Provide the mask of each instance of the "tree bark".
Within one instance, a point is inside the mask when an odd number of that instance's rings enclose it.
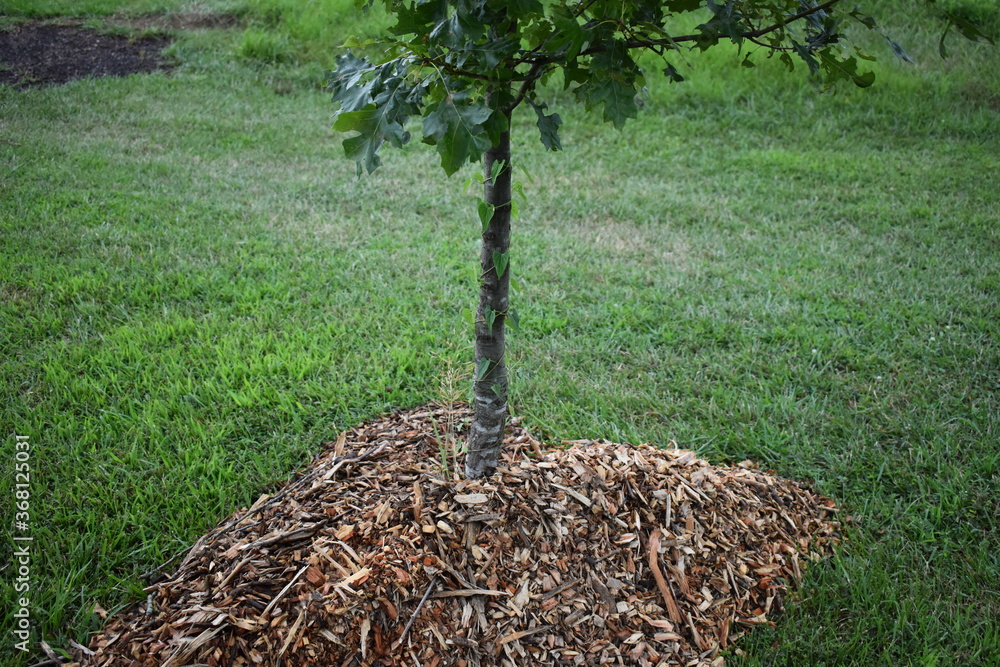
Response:
[[[498,276],[494,261],[494,253],[507,253],[509,249],[511,212],[511,189],[510,130],[502,134],[498,144],[484,153],[484,200],[493,207],[493,215],[482,237],[481,258],[481,284],[476,319],[474,405],[474,416],[469,435],[465,472],[467,478],[472,479],[490,475],[495,471],[502,446],[507,414],[508,375],[505,363],[505,319],[509,301],[510,267],[505,267],[502,275]],[[503,164],[494,181],[490,179],[495,163]],[[490,327],[490,312],[496,313]],[[505,111],[509,127],[510,113]],[[483,360],[488,360],[489,364],[483,367]],[[480,378],[479,369],[485,369]]]

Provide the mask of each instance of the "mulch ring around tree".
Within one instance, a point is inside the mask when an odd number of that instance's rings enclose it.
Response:
[[[109,621],[78,659],[86,666],[277,665],[389,666],[668,665],[723,665],[721,653],[758,625],[770,624],[805,566],[840,543],[835,504],[799,484],[764,473],[748,462],[729,467],[711,465],[690,451],[592,441],[563,442],[570,447],[551,451],[515,422],[509,429],[500,470],[490,480],[469,481],[458,478],[462,456],[455,451],[471,420],[467,406],[430,406],[381,418],[344,432],[298,479],[231,516],[199,540],[173,572],[147,588],[148,598]]]
[[[156,35],[134,38],[113,34],[106,34],[74,24],[60,23],[23,23],[4,26],[0,31],[0,84],[9,84],[23,87],[65,83],[71,80],[88,77],[125,76],[136,73],[146,73],[166,68],[168,64],[160,53],[172,42],[168,36]]]

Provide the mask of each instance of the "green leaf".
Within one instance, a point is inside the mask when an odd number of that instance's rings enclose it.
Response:
[[[977,25],[951,12],[946,12],[945,17],[950,23],[956,27],[965,38],[971,41],[985,41],[991,44],[995,44],[994,40],[980,29]]]
[[[534,184],[535,181],[532,175],[524,164],[519,162],[516,166],[523,171],[525,175],[528,179],[529,183]]]
[[[500,111],[495,110],[492,114],[482,125],[489,139],[490,145],[495,146],[499,144],[501,135],[509,129],[508,118]]]
[[[873,18],[866,14],[862,14],[856,7],[853,11],[846,14],[870,30],[877,30],[878,26]]]
[[[590,41],[591,31],[582,27],[577,18],[570,13],[555,15],[552,21],[555,29],[550,40],[550,49],[554,52],[564,52],[566,60],[570,62],[575,60],[585,44]],[[563,10],[569,12],[568,8]]]
[[[397,23],[390,28],[392,32],[398,35],[412,34],[417,35],[426,35],[437,25],[447,19],[448,11],[448,4],[446,0],[433,0],[428,2],[414,3],[409,6],[402,2],[393,3],[392,9],[396,15]]]
[[[543,13],[544,9],[542,3],[537,0],[489,0],[488,4],[491,8],[500,9],[506,9],[509,16],[519,18],[532,15],[538,15]]]
[[[480,200],[478,203],[478,213],[482,226],[482,233],[485,233],[492,218],[494,213],[495,207],[487,202]]]
[[[497,312],[489,308],[485,313],[485,321],[488,327],[489,334],[493,336],[493,326],[496,320],[497,316]]]
[[[741,63],[741,66],[745,68],[755,68],[756,66],[749,58],[749,54],[747,54]]]
[[[423,125],[424,143],[436,145],[441,158],[441,166],[449,176],[459,170],[466,162],[478,160],[484,151],[492,145],[482,124],[495,112],[484,105],[472,102],[455,92],[441,101],[428,106]]]
[[[491,164],[491,169],[490,180],[491,184],[496,183],[496,179],[503,170],[505,166],[505,161],[501,160],[502,161],[496,161]]]
[[[428,36],[429,42],[435,42],[453,49],[461,49],[469,42],[475,42],[481,38],[487,27],[482,21],[481,8],[470,2],[449,2],[451,15],[445,20],[437,22]]]
[[[861,23],[871,30],[876,30],[877,26],[876,22],[872,17],[862,13],[856,8],[848,14],[857,21]]]
[[[513,181],[512,188],[513,192],[520,196],[523,201],[527,202],[527,198],[524,189],[523,183],[520,181]]]
[[[519,278],[511,270],[510,283],[510,288],[514,291],[518,292],[521,291],[521,282]]]
[[[495,270],[498,278],[501,278],[509,265],[509,251],[502,253],[494,251],[492,255]]]
[[[502,399],[504,397],[502,393],[503,387],[499,383],[491,385],[491,389],[495,394],[498,397]]]
[[[559,114],[555,113],[547,116],[544,112],[547,105],[543,103],[536,104],[533,100],[527,99],[528,102],[535,112],[537,117],[537,126],[540,132],[540,137],[543,144],[547,150],[554,151],[561,150],[561,144],[558,133],[558,128],[563,122]]]
[[[464,308],[461,312],[462,318],[469,324],[474,326],[475,321],[475,317],[473,311],[469,308]]]
[[[668,63],[663,72],[665,76],[667,76],[670,81],[676,83],[683,82],[685,79],[673,65]]]
[[[794,51],[807,65],[812,74],[818,74],[820,67],[820,62],[814,57],[813,52],[809,47],[798,43],[793,43],[792,47]]]
[[[555,27],[549,19],[541,19],[532,22],[524,28],[522,35],[528,48],[533,49],[544,43],[551,37]]]
[[[465,195],[470,187],[474,181],[474,176],[469,176],[466,180],[463,185],[462,194]]]
[[[861,48],[854,44],[854,51],[857,56],[862,59],[868,61],[876,61],[877,59],[876,57],[866,53]]]
[[[476,371],[474,379],[477,382],[481,381],[485,378],[488,373],[491,362],[490,360],[484,358],[479,361],[476,366]]]
[[[602,104],[604,105],[603,117],[605,121],[612,122],[617,129],[621,129],[628,118],[635,118],[637,114],[637,107],[635,101],[636,92],[634,87],[617,78],[609,77],[591,81],[590,85],[584,86],[585,105],[588,110]]]
[[[385,141],[399,148],[411,138],[404,126],[411,114],[417,113],[426,91],[424,84],[408,80],[406,66],[395,60],[373,68],[365,61],[347,54],[338,58],[338,69],[328,73],[328,87],[333,93],[333,100],[341,105],[333,129],[343,132],[356,131],[359,135],[346,139],[343,143],[346,155],[357,161],[359,176],[364,166],[370,173],[381,164],[377,152]]]
[[[370,76],[374,73],[374,69],[368,61],[356,57],[350,52],[337,57],[336,61],[337,65],[336,69],[326,73],[327,89],[333,93],[333,101],[339,104],[341,112],[346,111],[355,111],[365,107],[373,101],[372,94],[376,84],[374,79],[365,80],[365,76]]]
[[[333,129],[340,132],[357,131],[358,135],[345,139],[343,145],[346,156],[358,162],[359,174],[362,164],[370,174],[382,163],[376,152],[385,140],[389,140],[392,145],[400,147],[409,140],[409,135],[399,123],[390,119],[387,107],[378,108],[374,105],[370,105],[364,109],[358,111],[342,112],[337,116]]]
[[[853,56],[844,60],[837,59],[830,49],[824,49],[818,52],[824,70],[827,74],[826,83],[831,84],[841,80],[851,80],[858,86],[863,88],[871,86],[876,78],[874,72],[858,72],[858,59]]]
[[[946,37],[951,27],[950,22],[945,28],[941,36],[939,43],[939,53],[942,59],[947,59],[949,55],[947,51],[946,44]]]
[[[511,210],[511,215],[514,219],[518,220],[520,219],[519,208],[518,202],[515,199],[509,202]]]
[[[347,38],[340,48],[365,48],[377,43],[377,40],[371,39],[361,40],[355,36],[352,35]]]
[[[736,3],[731,0],[720,4],[712,0],[707,0],[707,5],[714,15],[711,19],[696,27],[706,38],[704,47],[699,44],[702,49],[707,48],[707,45],[717,43],[720,35],[730,38],[734,42],[739,44],[742,40],[742,35],[744,27],[742,22],[743,16],[735,7]]]
[[[364,129],[371,119],[376,116],[377,108],[372,104],[366,108],[358,111],[341,112],[337,114],[333,126],[333,130],[341,132],[348,132],[354,130],[360,131]]]
[[[520,332],[520,320],[519,315],[516,309],[511,308],[508,313],[507,321],[509,322],[511,329],[515,332]]]
[[[900,44],[889,38],[885,37],[886,42],[889,44],[895,56],[904,61],[913,64],[914,62]],[[859,57],[864,57],[862,54],[858,53]],[[864,58],[868,60],[873,60],[873,58]]]

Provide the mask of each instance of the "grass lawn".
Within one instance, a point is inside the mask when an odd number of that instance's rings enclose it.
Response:
[[[515,158],[532,172],[511,246],[523,332],[509,336],[513,410],[549,441],[593,437],[690,447],[717,463],[751,459],[835,498],[851,521],[843,552],[809,568],[802,591],[775,628],[754,632],[727,665],[1000,665],[1000,73],[996,48],[950,42],[952,58],[942,61],[926,17],[900,2],[881,5],[917,65],[898,63],[880,46],[875,88],[817,93],[800,68],[790,75],[776,62],[743,71],[719,53],[693,60],[688,83],[672,86],[654,76],[641,116],[621,133],[587,116],[557,89],[550,95],[565,121],[562,153],[545,153],[526,114],[514,126]],[[466,172],[446,180],[432,150],[418,143],[384,155],[382,170],[359,180],[330,127],[334,109],[317,85],[330,44],[385,23],[377,17],[336,22],[351,2],[202,2],[196,9],[240,12],[241,27],[189,33],[171,49],[179,66],[172,72],[22,90],[0,87],[0,382],[2,552],[0,556],[1,664],[26,665],[36,660],[13,650],[15,433],[31,443],[32,613],[38,637],[59,648],[100,628],[95,602],[112,611],[143,597],[139,575],[160,565],[232,511],[286,480],[338,431],[381,412],[461,394],[470,375],[472,332],[461,311],[475,307],[478,227],[474,198],[461,192]],[[190,9],[182,2],[92,0],[83,15]],[[79,14],[79,2],[0,0],[0,14]]]

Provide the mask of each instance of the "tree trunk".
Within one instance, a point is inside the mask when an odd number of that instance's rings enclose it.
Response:
[[[502,446],[507,414],[508,377],[505,362],[505,318],[508,307],[510,268],[503,265],[503,274],[498,277],[493,255],[507,253],[509,248],[511,212],[510,130],[502,134],[498,145],[486,151],[483,158],[485,202],[493,206],[493,215],[482,237],[481,260],[481,284],[476,319],[474,405],[474,418],[471,426],[466,463],[466,478],[473,479],[490,475],[495,471]],[[493,182],[490,177],[495,163],[503,165]]]

